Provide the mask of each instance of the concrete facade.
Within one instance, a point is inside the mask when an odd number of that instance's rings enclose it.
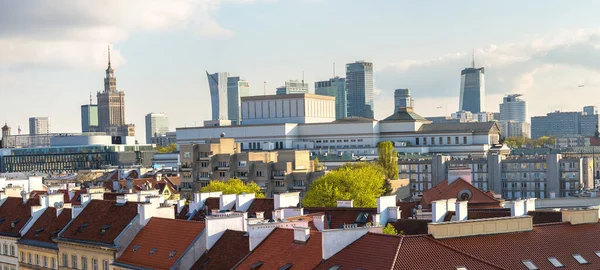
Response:
[[[590,136],[594,136],[598,126],[600,123],[600,115],[597,114],[593,115],[586,115],[582,112],[563,112],[557,111],[555,112],[549,113],[545,116],[536,116],[531,118],[531,137],[535,139],[543,136],[562,137]]]
[[[285,95],[253,96],[242,98],[241,117],[243,125],[270,124],[295,123],[312,123],[331,122],[335,120],[336,114],[336,110],[335,97],[321,95],[305,94],[287,94]]]

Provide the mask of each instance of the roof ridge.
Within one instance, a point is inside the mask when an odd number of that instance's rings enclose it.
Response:
[[[401,237],[400,241],[399,242],[396,250],[395,255],[392,262],[392,267],[389,269],[392,270],[395,268],[400,251],[403,243],[404,237]]]
[[[178,222],[187,223],[205,223],[204,221],[190,220],[186,220],[173,218],[155,217],[150,218],[152,219],[165,220]]]
[[[562,222],[552,222],[536,224],[533,224],[533,227],[537,227],[550,226],[565,225],[567,225],[570,223],[568,222],[564,222],[560,221]]]
[[[459,253],[463,255],[479,261],[499,269],[507,270],[509,270],[505,268],[488,261],[480,258],[468,253],[453,247],[449,245],[435,239],[429,236],[422,237],[434,243],[442,246],[451,250]]]

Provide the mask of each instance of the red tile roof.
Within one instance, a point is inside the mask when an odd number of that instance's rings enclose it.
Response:
[[[39,199],[39,195],[42,195],[47,194],[47,191],[39,190],[34,190],[30,192],[30,198],[35,199]]]
[[[74,190],[74,194],[72,198],[70,198],[70,203],[73,205],[81,205],[81,195],[86,193],[87,191],[87,189],[86,188],[82,188],[78,190]]]
[[[448,180],[445,180],[428,190],[424,192],[421,201],[424,208],[428,208],[433,201],[457,198],[459,192],[464,189],[471,191],[472,196],[469,201],[469,207],[481,207],[490,208],[495,207],[500,208],[500,202],[491,195],[475,187],[465,180],[459,178],[459,179],[448,185]]]
[[[207,198],[205,202],[205,207],[209,214],[213,209],[220,209],[220,198],[212,197],[208,198]]]
[[[340,266],[341,269],[392,269],[396,256],[396,251],[398,250],[402,237],[398,236],[391,236],[372,233],[368,233],[363,236],[330,258],[319,265],[316,269],[322,269],[326,270],[335,265]]]
[[[229,230],[226,230],[212,248],[202,255],[192,268],[193,269],[231,269],[247,255],[250,253],[249,248],[249,237],[245,236],[246,232]]]
[[[372,222],[372,216],[377,213],[377,208],[348,208],[326,207],[307,207],[303,209],[305,213],[310,213],[321,212],[325,213],[325,222],[329,228],[335,229],[343,227],[344,224],[357,224],[358,226],[362,226],[369,222]],[[365,222],[357,222],[357,218],[361,215],[367,214]]]
[[[104,194],[103,192],[103,199],[105,200],[116,201],[118,196],[122,196],[126,193],[109,192],[105,192]]]
[[[66,226],[71,219],[72,215],[71,210],[66,208],[61,210],[60,214],[57,217],[57,209],[53,207],[48,207],[42,214],[38,219],[31,227],[28,231],[21,239],[24,240],[39,241],[52,244],[54,247],[57,244],[51,239],[57,237],[59,232]]]
[[[304,244],[294,243],[294,230],[290,229],[276,228],[264,241],[255,248],[248,257],[244,259],[236,269],[249,269],[251,265],[261,261],[264,263],[260,269],[278,269],[287,264],[292,264],[292,269],[312,269],[318,265],[322,260],[322,237],[320,232],[311,231],[309,240]]]
[[[175,218],[178,219],[186,220],[190,217],[186,215],[189,213],[189,205],[184,205],[179,213],[176,213],[176,214]],[[175,211],[177,211],[177,207],[174,207]]]
[[[248,209],[248,217],[254,217],[256,216],[256,212],[264,212],[264,219],[271,219],[272,217],[272,213],[274,209],[274,199],[270,198],[255,198]]]
[[[437,240],[459,251],[497,264],[506,269],[525,269],[522,260],[530,260],[540,269],[554,269],[553,265],[548,261],[548,257],[555,257],[568,269],[600,269],[600,258],[594,252],[600,250],[600,223],[573,225],[569,223],[556,223],[552,224],[534,226],[532,231],[525,232],[445,239]],[[573,258],[571,254],[579,254],[589,262],[589,264],[580,264]],[[507,247],[499,250],[498,247]]]
[[[198,240],[201,233],[205,227],[205,222],[199,222],[160,218],[152,217],[148,223],[135,237],[121,256],[118,258],[117,263],[120,263],[134,266],[157,269],[170,269],[186,250]],[[150,254],[152,250],[155,250],[154,254]]]
[[[95,200],[91,200],[83,210],[64,231],[60,238],[66,240],[85,241],[113,245],[116,238],[127,226],[134,218],[137,214],[137,202],[128,202],[124,204],[117,204],[113,201]],[[102,234],[102,227],[111,226]]]
[[[19,232],[24,226],[28,221],[31,216],[31,206],[39,205],[39,200],[35,199],[30,199],[24,204],[22,198],[18,197],[8,197],[0,207],[0,235],[13,236],[19,236]]]

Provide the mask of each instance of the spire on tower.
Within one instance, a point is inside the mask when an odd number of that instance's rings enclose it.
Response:
[[[110,45],[108,45],[108,65],[111,66],[110,50]]]
[[[472,68],[475,68],[475,52],[473,48],[472,53]]]

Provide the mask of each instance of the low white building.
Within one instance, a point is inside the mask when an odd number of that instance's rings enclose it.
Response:
[[[250,96],[241,98],[242,118],[242,125],[278,124],[287,123],[316,123],[331,122],[335,120],[335,97],[321,95],[307,94],[287,94],[284,95]]]

